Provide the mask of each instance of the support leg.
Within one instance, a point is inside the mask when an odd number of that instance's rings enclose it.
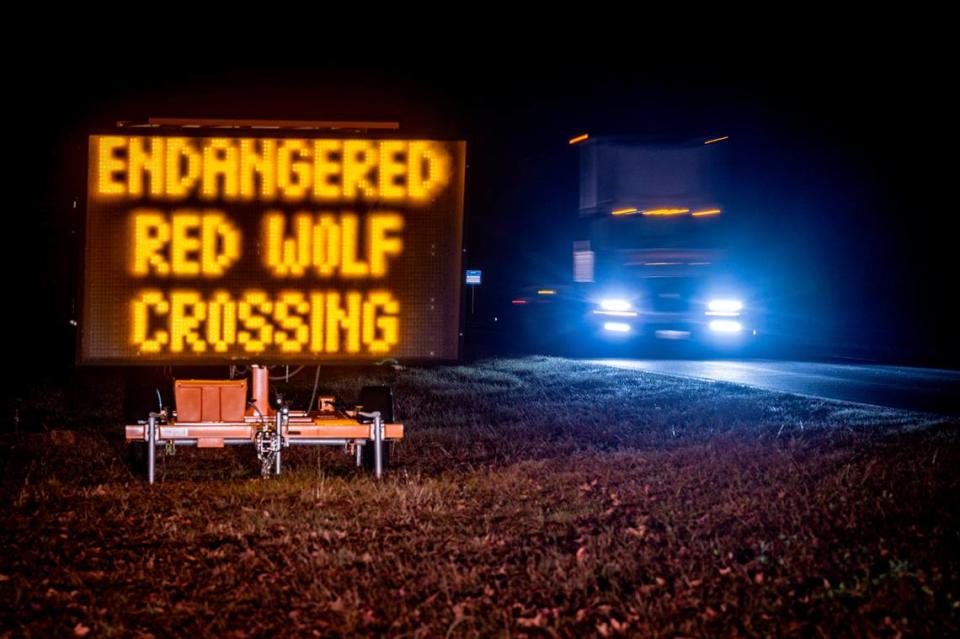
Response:
[[[150,413],[147,426],[148,430],[147,439],[148,480],[149,484],[154,484],[155,480],[156,434],[156,417],[155,413]]]
[[[380,412],[376,412],[374,418],[374,457],[375,475],[379,480],[382,476],[383,470],[383,424]]]
[[[275,458],[274,462],[275,462],[274,472],[275,476],[279,476],[281,473],[281,459],[282,437],[282,431],[285,420],[285,408],[282,408],[276,412],[275,427],[275,432],[273,445]]]

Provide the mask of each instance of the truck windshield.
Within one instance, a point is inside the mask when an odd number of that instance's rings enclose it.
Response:
[[[626,218],[606,217],[593,221],[593,236],[596,250],[658,248],[700,248],[705,249],[722,248],[723,241],[722,236],[723,228],[720,218],[694,218],[687,215],[671,217],[647,216],[637,215]]]

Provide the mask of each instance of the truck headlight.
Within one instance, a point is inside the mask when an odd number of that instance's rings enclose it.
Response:
[[[713,299],[708,302],[706,315],[721,316],[738,316],[743,309],[743,305],[742,301],[733,299]]]
[[[711,331],[722,333],[738,333],[743,330],[743,326],[739,321],[731,320],[713,320],[708,324]]]
[[[600,306],[602,310],[609,311],[622,312],[631,310],[632,305],[628,300],[617,298],[610,298],[608,299],[604,299],[600,301]]]

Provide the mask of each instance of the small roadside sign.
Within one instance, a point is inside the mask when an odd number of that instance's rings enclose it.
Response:
[[[482,281],[482,270],[465,270],[465,284],[469,286],[474,286],[481,285]]]

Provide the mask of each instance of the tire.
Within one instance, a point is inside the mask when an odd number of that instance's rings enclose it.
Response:
[[[358,400],[358,410],[365,412],[379,411],[384,423],[394,422],[395,405],[392,390],[389,386],[366,386],[361,389]],[[370,442],[362,447],[361,460],[363,467],[370,472],[375,469],[375,457],[373,444]],[[385,469],[389,467],[393,443],[385,440],[382,450],[382,467]]]
[[[126,444],[127,448],[126,454],[127,458],[127,464],[132,474],[138,477],[147,475],[147,442],[143,441],[134,441]]]

